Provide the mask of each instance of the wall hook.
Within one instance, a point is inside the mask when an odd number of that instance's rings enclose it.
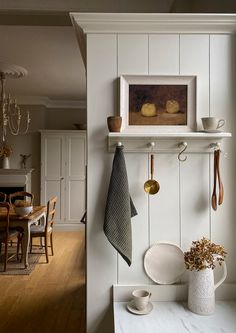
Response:
[[[182,149],[181,150],[178,155],[178,160],[182,162],[186,161],[187,160],[187,156],[186,156],[183,158],[181,157],[183,153],[184,153],[187,148],[187,142],[183,142],[179,143],[178,147]]]
[[[220,143],[218,142],[214,142],[216,143],[211,143],[210,146],[210,148],[214,149],[214,152],[216,150],[220,150]]]
[[[152,148],[151,149],[151,152],[153,152],[153,148],[155,147],[155,142],[150,142],[148,143],[148,147]]]

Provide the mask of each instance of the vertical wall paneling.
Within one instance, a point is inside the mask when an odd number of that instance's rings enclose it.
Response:
[[[88,196],[87,206],[88,210],[87,225],[87,316],[87,332],[91,333],[98,332],[108,333],[113,331],[113,322],[112,317],[109,313],[111,301],[111,292],[112,284],[117,283],[117,256],[116,252],[106,238],[103,231],[104,212],[112,161],[112,156],[107,151],[106,136],[108,132],[106,122],[107,116],[115,114],[117,101],[117,36],[114,34],[92,34],[87,36],[87,99],[88,135],[88,182],[87,186]]]
[[[148,201],[148,195],[144,191],[143,185],[148,176],[147,171],[147,154],[136,154],[130,153],[125,155],[129,184],[130,194],[138,213],[139,214],[131,219],[132,227],[132,265],[129,267],[125,261],[119,256],[118,267],[118,284],[144,284],[148,283],[148,278],[143,269],[143,256],[149,245],[149,240]]]
[[[203,236],[209,237],[210,230],[209,215],[209,156],[201,154],[189,154],[186,162],[180,163],[180,196],[181,200],[180,205],[181,227],[181,243],[183,250],[188,249],[192,241],[200,238]],[[197,75],[196,108],[197,129],[201,129],[201,117],[209,116],[209,35],[180,35],[180,75]]]
[[[155,195],[150,196],[150,246],[160,241],[168,241],[180,245],[180,232],[179,209],[179,172],[177,154],[160,154],[155,156],[155,168],[154,179],[158,181],[160,185],[160,191]]]
[[[143,184],[149,177],[148,154],[129,153],[125,154],[129,182],[130,192],[138,211],[138,216],[132,218],[133,240],[133,262],[130,268],[111,246],[104,235],[102,228],[107,191],[113,156],[107,152],[106,136],[107,132],[106,121],[107,116],[116,114],[119,108],[118,97],[119,90],[118,78],[121,74],[140,75],[197,75],[197,122],[199,131],[201,127],[200,117],[211,115],[226,119],[227,123],[224,130],[235,131],[235,67],[234,36],[229,35],[189,34],[162,34],[159,29],[158,34],[123,33],[118,35],[107,33],[88,34],[87,43],[87,92],[88,124],[88,214],[87,237],[87,301],[88,333],[105,333],[112,332],[112,313],[106,312],[111,308],[111,287],[113,283],[126,284],[140,284],[150,283],[143,269],[143,255],[149,246],[157,241],[166,240],[178,244],[187,251],[192,241],[205,236],[225,245],[228,252],[228,282],[236,281],[235,265],[236,247],[235,199],[236,179],[233,173],[236,169],[235,160],[236,145],[229,139],[223,147],[229,154],[228,159],[222,159],[222,176],[225,187],[225,202],[213,213],[210,206],[212,170],[213,166],[208,154],[187,154],[187,161],[182,163],[177,160],[176,154],[155,154],[155,178],[161,184],[160,192],[154,196],[148,197],[143,190]]]
[[[209,238],[209,158],[207,154],[188,154],[186,162],[180,162],[180,183],[181,201],[180,205],[181,221],[181,245],[183,250],[187,250],[191,244],[192,240],[196,240],[204,236]]]
[[[196,107],[197,117],[197,127],[199,130],[202,129],[201,121],[201,117],[207,117],[209,114],[209,35],[180,35],[180,75],[197,75],[197,103]]]
[[[127,169],[129,180],[129,185],[138,213],[136,217],[132,218],[133,250],[133,261],[131,267],[128,267],[122,258],[118,255],[118,282],[123,284],[136,283],[146,283],[148,280],[143,268],[143,259],[142,257],[149,244],[149,232],[148,209],[148,200],[143,188],[143,183],[147,176],[147,159],[146,154],[126,154]],[[118,76],[122,74],[148,74],[148,35],[118,35]]]
[[[142,75],[148,74],[148,35],[132,35],[127,34],[123,35],[118,35],[118,75],[127,74],[139,75],[144,74]]]
[[[236,89],[235,79],[236,75],[235,67],[236,63],[235,40],[235,35],[212,35],[210,38],[210,78],[211,82],[210,97],[210,111],[212,116],[226,119],[225,129],[235,133],[236,127],[235,121]],[[224,245],[228,253],[227,257],[228,275],[227,280],[231,282],[236,280],[235,260],[236,254],[236,225],[235,221],[236,211],[236,179],[235,175],[236,165],[235,161],[236,143],[234,138],[227,140],[222,148],[224,152],[228,153],[228,158],[221,157],[221,172],[225,190],[224,203],[215,211],[211,210],[211,219],[212,239],[217,243]],[[213,185],[213,161],[212,159],[211,170],[211,192]]]
[[[179,244],[180,240],[179,202],[179,172],[177,155],[169,154],[160,154],[155,156],[155,177],[160,183],[160,191],[155,195],[150,197],[150,245],[163,240]],[[179,75],[179,35],[165,35],[157,34],[155,35],[149,35],[149,74],[154,75]]]
[[[154,35],[149,35],[149,74],[164,75],[179,75],[179,35],[160,35],[156,34]]]

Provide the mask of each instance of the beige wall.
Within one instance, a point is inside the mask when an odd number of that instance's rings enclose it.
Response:
[[[40,136],[39,129],[76,129],[73,125],[75,123],[86,123],[86,110],[82,109],[47,109],[43,106],[32,106],[22,106],[22,110],[29,110],[31,119],[30,129],[27,134],[15,136],[11,135],[8,136],[8,141],[14,151],[10,158],[10,167],[13,169],[21,168],[21,159],[20,154],[31,155],[31,156],[27,161],[27,168],[33,168],[34,170],[32,174],[32,191],[35,195],[35,202],[39,204],[40,196]]]

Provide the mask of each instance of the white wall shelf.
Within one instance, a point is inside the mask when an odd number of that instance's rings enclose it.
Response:
[[[232,137],[231,133],[225,132],[210,133],[202,132],[167,133],[144,134],[115,132],[108,134],[108,152],[114,152],[117,145],[123,145],[125,152],[137,153],[138,152],[143,153],[147,152],[170,153],[178,153],[187,145],[186,149],[186,153],[206,153],[213,152],[216,147],[220,147],[222,140],[223,139]]]

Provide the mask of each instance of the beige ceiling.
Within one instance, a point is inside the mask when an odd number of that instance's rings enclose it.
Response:
[[[25,67],[28,71],[28,77],[14,80],[10,78],[7,82],[7,87],[14,95],[19,96],[21,101],[28,100],[47,99],[66,102],[86,102],[86,87],[85,70],[73,28],[70,21],[69,12],[85,12],[164,12],[207,12],[211,11],[226,12],[235,12],[236,0],[230,0],[151,0],[79,0],[43,0],[39,1],[25,0],[0,0],[0,61],[8,62]]]
[[[1,48],[0,57],[0,61],[9,62],[26,68],[29,73],[27,77],[15,80],[9,79],[7,83],[7,87],[15,95],[20,96],[20,102],[26,100],[26,97],[35,100],[39,97],[48,98],[52,100],[71,101],[86,101],[86,90],[85,69],[81,57],[74,30],[72,29],[70,18],[68,13],[73,11],[106,12],[117,12],[121,11],[134,12],[143,12],[148,11],[155,12],[169,12],[173,0],[146,0],[146,3],[141,0],[79,0],[54,0],[50,1],[46,0],[37,1],[27,0],[2,0],[0,4],[0,34],[0,42]]]
[[[1,56],[1,61],[8,62],[25,67],[28,71],[28,76],[20,79],[8,79],[7,83],[7,87],[17,95],[24,96],[43,96],[51,99],[74,100],[84,100],[86,96],[85,71],[82,61],[74,30],[72,26],[53,27],[35,26],[0,26]]]

